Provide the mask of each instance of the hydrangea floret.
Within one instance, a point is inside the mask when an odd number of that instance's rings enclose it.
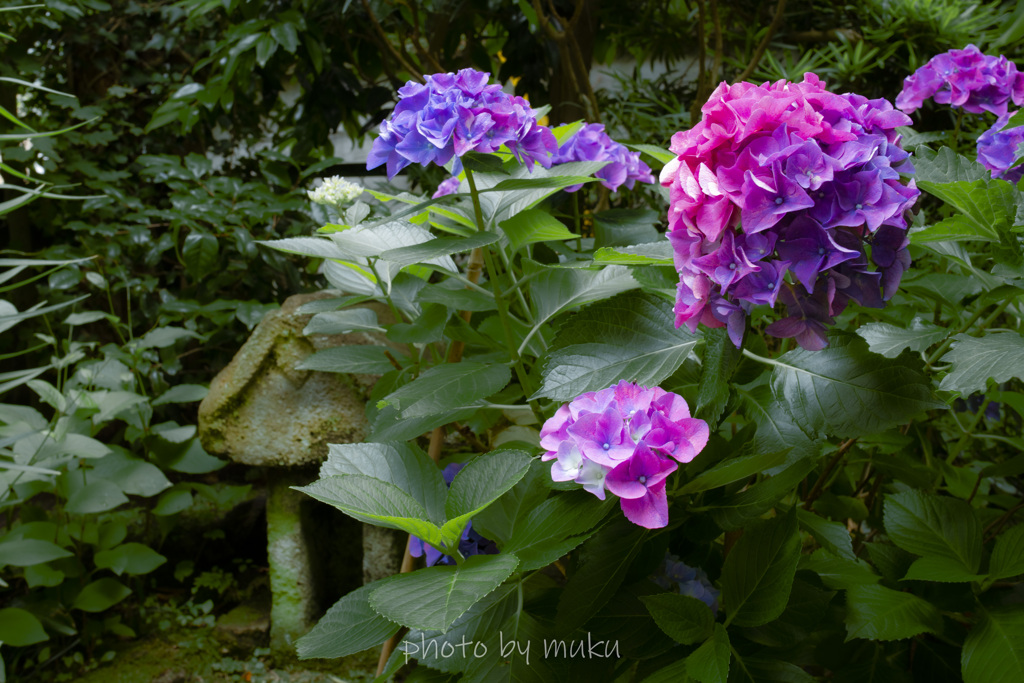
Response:
[[[459,552],[464,559],[474,555],[493,554],[498,554],[497,545],[491,540],[484,537],[474,530],[470,520],[466,525],[461,535],[458,547]],[[453,565],[457,563],[453,557],[443,553],[416,536],[410,534],[409,543],[409,553],[414,557],[424,557],[427,568],[437,565]],[[464,467],[464,463],[450,463],[441,471],[446,485],[450,487],[455,475]]]
[[[342,176],[333,176],[323,179],[320,185],[313,190],[307,191],[307,195],[311,201],[318,204],[340,208],[347,206],[361,196],[364,190],[361,185],[347,181]]]
[[[705,446],[709,437],[709,427],[703,420],[692,418],[686,401],[680,396],[657,387],[649,388],[624,381],[601,391],[585,393],[559,408],[541,429],[540,444],[546,451],[541,460],[552,461],[551,477],[554,481],[579,483],[589,492],[604,500],[606,490],[619,497],[622,511],[627,519],[640,526],[651,529],[665,527],[668,522],[668,506],[665,479],[682,463],[689,463]]]
[[[703,602],[714,612],[718,612],[720,591],[714,587],[703,569],[691,567],[682,562],[678,556],[667,552],[662,564],[651,578],[653,582],[662,588],[695,598]]]
[[[994,126],[980,135],[977,141],[977,159],[983,166],[991,172],[994,178],[1002,178],[1014,184],[1018,182],[1024,173],[1024,165],[1013,166],[1014,162],[1021,156],[1021,145],[1024,145],[1024,126],[1018,126],[1003,130],[1009,120],[1016,112],[1008,112],[999,117]]]
[[[739,347],[752,307],[783,302],[788,316],[766,327],[768,335],[795,338],[802,347],[817,350],[827,346],[826,329],[851,300],[876,308],[893,295],[908,264],[907,213],[920,194],[913,181],[902,183],[901,174],[914,171],[895,129],[911,121],[884,99],[870,100],[854,93],[834,94],[811,72],[800,82],[720,84],[702,109],[703,117],[693,128],[674,134],[670,149],[678,157],[664,166],[659,180],[670,190],[669,230],[679,281],[675,310],[676,325],[726,327],[731,340]]]
[[[492,153],[504,146],[522,163],[535,162],[550,168],[551,156],[557,149],[557,141],[549,129],[537,123],[536,113],[524,98],[505,93],[499,84],[489,84],[489,73],[464,68],[456,73],[442,73],[425,76],[425,83],[410,81],[397,91],[400,98],[391,116],[381,123],[379,137],[375,140],[367,162],[367,170],[386,164],[389,180],[409,164],[428,165],[432,162],[442,167],[454,158],[453,174],[461,172],[461,157],[469,152]]]
[[[611,139],[607,134],[602,124],[584,124],[581,128],[565,140],[559,147],[552,159],[552,165],[582,161],[603,161],[610,162],[594,174],[606,188],[615,193],[622,184],[632,190],[636,182],[653,183],[654,179],[650,169],[640,158],[640,152],[632,152],[623,145]],[[564,189],[568,192],[575,192],[583,185],[574,185]]]
[[[1000,116],[1006,113],[1010,101],[1017,105],[1024,103],[1024,74],[1018,72],[1016,65],[1005,57],[984,55],[974,44],[961,49],[956,49],[937,55],[905,79],[903,90],[895,101],[896,107],[909,114],[921,107],[926,99],[933,98],[935,102],[973,113],[990,112]]]

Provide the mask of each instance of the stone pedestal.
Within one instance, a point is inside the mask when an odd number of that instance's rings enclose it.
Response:
[[[271,647],[283,654],[294,653],[293,641],[308,631],[319,617],[339,596],[358,586],[363,575],[378,578],[397,572],[405,540],[386,530],[367,527],[365,542],[359,539],[359,523],[289,487],[308,484],[316,478],[316,466],[326,458],[328,444],[362,442],[368,430],[364,405],[377,376],[304,371],[296,367],[317,350],[346,345],[387,343],[381,335],[365,332],[342,335],[302,335],[312,315],[297,312],[301,305],[330,296],[326,293],[292,296],[278,310],[268,314],[225,369],[217,375],[199,409],[199,433],[204,449],[242,464],[267,468],[267,537],[272,597],[271,618]],[[382,306],[377,313],[384,320],[388,314]]]

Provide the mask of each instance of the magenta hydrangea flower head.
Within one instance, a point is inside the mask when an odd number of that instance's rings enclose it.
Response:
[[[367,170],[386,164],[389,180],[411,163],[426,165],[432,162],[442,166],[455,158],[454,173],[461,172],[461,157],[471,151],[491,153],[504,146],[522,163],[536,162],[547,168],[557,147],[553,132],[537,123],[535,112],[524,98],[504,93],[499,84],[488,84],[490,74],[464,68],[457,73],[442,73],[425,76],[425,83],[410,81],[398,90],[400,99],[390,117],[381,123],[379,137],[375,140],[367,161]]]
[[[661,170],[661,184],[670,189],[669,236],[679,277],[675,325],[726,327],[731,340],[739,347],[751,308],[783,301],[788,317],[766,328],[770,335],[795,338],[805,348],[824,348],[827,327],[852,299],[865,306],[881,306],[894,292],[908,260],[905,241],[897,239],[897,253],[883,265],[869,258],[879,233],[885,233],[887,249],[895,242],[890,230],[905,236],[908,212],[920,194],[912,180],[904,184],[901,174],[914,172],[907,152],[901,148],[896,128],[911,121],[884,99],[871,100],[855,94],[833,94],[810,72],[802,82],[720,84],[702,109],[703,117],[692,129],[674,134],[670,149],[678,156]],[[884,276],[871,265],[885,269]]]
[[[603,500],[606,489],[620,498],[620,507],[627,519],[644,528],[661,528],[668,524],[668,505],[665,479],[682,463],[689,463],[705,446],[710,435],[707,422],[691,417],[688,406],[683,398],[658,387],[649,388],[624,381],[601,391],[585,393],[563,406],[542,426],[540,444],[547,451],[542,460],[553,461],[551,474],[554,481],[574,481]]]
[[[631,152],[623,145],[611,139],[606,133],[602,124],[584,124],[581,128],[562,143],[552,159],[552,165],[580,161],[605,161],[610,162],[594,174],[605,187],[614,192],[624,184],[629,190],[634,187],[635,182],[653,183],[654,179],[650,169],[640,158],[640,152]],[[583,185],[575,185],[564,189],[568,192],[575,192]]]
[[[1024,74],[1018,72],[1016,65],[1003,56],[996,57],[983,54],[974,44],[962,49],[955,49],[936,56],[904,80],[904,88],[896,100],[896,107],[907,113],[911,113],[922,106],[924,100],[932,98],[938,103],[962,108],[968,112],[975,113],[990,112],[1000,116],[1006,113],[1010,101],[1017,105],[1024,103]]]
[[[977,160],[989,170],[994,178],[1002,178],[1012,183],[1017,183],[1024,173],[1024,167],[1018,166],[1012,168],[1013,164],[1021,155],[1020,148],[1024,141],[1024,125],[1003,130],[1009,120],[1016,112],[1007,112],[999,117],[994,126],[980,135],[977,141]]]

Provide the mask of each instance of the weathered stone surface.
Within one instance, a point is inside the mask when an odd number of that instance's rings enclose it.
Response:
[[[377,377],[370,375],[354,375],[297,370],[296,366],[317,350],[342,345],[381,344],[382,338],[366,331],[343,335],[302,335],[312,315],[299,315],[297,310],[302,304],[331,296],[321,292],[289,297],[279,310],[267,314],[227,367],[216,376],[199,408],[199,436],[206,452],[224,456],[243,464],[258,466],[294,466],[319,462],[326,457],[327,444],[359,442],[363,439],[368,428],[365,416],[365,400]]]
[[[386,528],[363,524],[362,545],[363,560],[362,564],[364,585],[399,573],[408,537],[408,533]]]
[[[306,496],[290,488],[308,478],[292,473],[273,477],[268,485],[267,522],[269,576],[272,596],[270,640],[272,648],[279,651],[292,650],[294,641],[309,630],[318,615],[319,608],[313,574],[314,561],[302,530],[301,506]]]
[[[269,594],[265,591],[252,599],[237,606],[217,619],[214,629],[214,634],[218,641],[234,656],[247,657],[257,648],[266,647],[269,641],[271,603]]]

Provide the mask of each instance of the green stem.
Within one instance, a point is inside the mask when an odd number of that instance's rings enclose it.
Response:
[[[503,329],[510,358],[521,386],[526,396],[530,396],[535,393],[516,346],[509,318],[508,306],[505,298],[499,290],[499,272],[488,247],[482,247],[488,277],[494,289],[494,295],[499,318]],[[478,230],[484,230],[485,228],[479,196],[472,171],[466,168],[465,172],[470,191]],[[544,416],[535,400],[528,403],[539,421],[544,423]]]

